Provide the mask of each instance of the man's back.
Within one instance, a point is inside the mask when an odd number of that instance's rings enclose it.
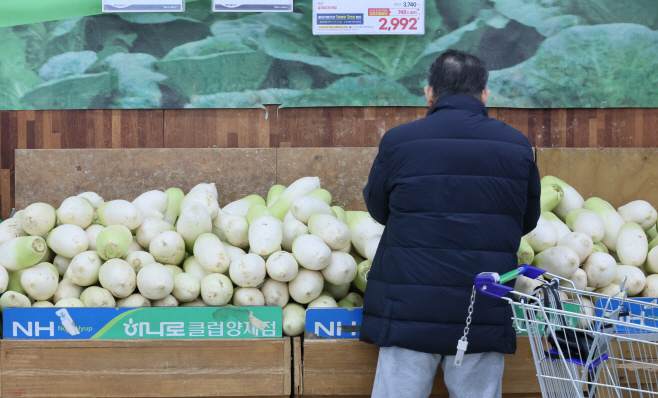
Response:
[[[462,335],[474,277],[481,272],[505,273],[517,266],[516,254],[521,236],[533,228],[539,214],[528,214],[528,198],[538,200],[538,176],[531,146],[521,133],[499,121],[488,118],[485,106],[473,96],[451,95],[440,99],[430,110],[427,118],[392,129],[384,136],[372,175],[364,194],[370,212],[376,220],[386,225],[369,277],[360,339],[385,347],[396,346],[422,352],[450,355],[455,354],[457,341]],[[479,295],[469,341],[469,353],[490,352],[514,353],[516,345],[509,304]]]

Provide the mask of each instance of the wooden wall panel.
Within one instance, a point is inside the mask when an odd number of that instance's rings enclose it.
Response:
[[[425,117],[427,109],[422,107],[342,107],[320,108],[280,108],[276,105],[268,105],[263,109],[204,109],[148,110],[0,111],[0,203],[1,217],[6,218],[14,205],[14,149],[104,148],[170,148],[343,147],[376,147],[383,134],[392,127]],[[518,129],[527,135],[532,145],[539,148],[658,147],[658,109],[623,108],[619,109],[528,109],[490,108],[490,115]]]

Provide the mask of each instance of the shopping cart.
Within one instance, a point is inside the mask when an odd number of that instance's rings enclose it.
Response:
[[[467,335],[477,291],[495,298],[507,300],[512,307],[515,326],[518,332],[527,332],[529,338],[543,397],[658,397],[658,300],[628,299],[624,279],[617,293],[609,295],[575,289],[573,282],[528,265],[523,265],[507,274],[485,273],[476,276],[464,336],[459,340],[455,366],[460,366],[463,355],[467,350]],[[524,294],[504,285],[518,277],[526,277],[539,280],[542,284],[530,294]]]

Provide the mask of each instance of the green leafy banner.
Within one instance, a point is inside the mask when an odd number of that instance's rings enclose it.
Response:
[[[293,13],[213,13],[210,0],[189,1],[184,13],[93,14],[100,10],[100,0],[0,0],[0,22],[17,21],[22,25],[0,27],[0,109],[54,109],[251,108],[275,103],[287,107],[344,106],[424,106],[423,91],[429,64],[447,48],[467,51],[484,59],[490,70],[491,106],[540,108],[601,107],[658,107],[658,0],[427,0],[425,36],[313,36],[312,31],[312,0],[295,0]],[[6,13],[21,4],[35,14]],[[57,8],[66,2],[70,7]]]

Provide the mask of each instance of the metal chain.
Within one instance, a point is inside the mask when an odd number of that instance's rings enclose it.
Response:
[[[471,298],[470,303],[470,305],[468,309],[468,316],[466,320],[466,326],[464,330],[464,334],[461,340],[466,341],[467,341],[467,336],[469,332],[469,326],[472,320],[472,314],[474,309],[474,305],[476,297],[476,288],[477,287],[473,286]]]

